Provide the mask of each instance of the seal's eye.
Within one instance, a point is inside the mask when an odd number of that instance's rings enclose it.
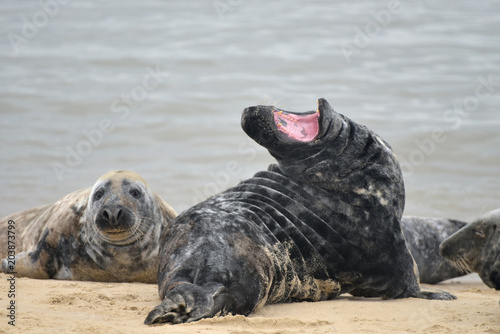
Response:
[[[94,201],[98,201],[99,200],[103,197],[104,193],[102,190],[98,190],[94,195]]]
[[[141,197],[141,192],[137,189],[131,189],[129,192],[131,196],[137,199]]]

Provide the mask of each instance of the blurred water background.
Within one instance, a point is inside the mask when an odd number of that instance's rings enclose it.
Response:
[[[314,110],[319,96],[327,99],[337,111],[369,127],[390,143],[403,165],[406,188],[406,214],[455,218],[468,220],[500,206],[500,1],[488,0],[477,2],[464,0],[412,1],[250,1],[246,0],[162,1],[108,1],[29,0],[0,2],[0,215],[51,202],[79,188],[91,186],[102,173],[115,169],[131,169],[143,175],[153,189],[179,212],[267,167],[273,160],[266,151],[247,138],[240,127],[240,114],[246,106],[271,103],[292,111]]]

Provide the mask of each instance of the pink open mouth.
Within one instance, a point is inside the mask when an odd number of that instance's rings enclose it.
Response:
[[[274,121],[279,131],[287,135],[291,139],[301,142],[306,142],[314,140],[317,136],[319,132],[319,111],[307,114],[296,114],[274,109]]]

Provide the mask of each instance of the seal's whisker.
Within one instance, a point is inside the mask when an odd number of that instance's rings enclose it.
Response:
[[[279,106],[279,105],[282,100],[282,98],[274,98],[274,96],[272,96],[270,97],[261,99],[259,104],[262,105],[271,106],[271,105],[279,108],[283,110],[284,106]]]
[[[472,273],[474,271],[471,268],[471,263],[472,265],[471,261],[464,256],[463,255],[462,260],[464,265],[467,273],[468,274]]]
[[[453,267],[454,267],[459,271],[464,274],[468,274],[472,272],[473,272],[470,267],[470,262],[465,256],[457,255],[451,259],[451,263]]]
[[[145,233],[148,231],[141,223],[141,226],[137,229],[133,235],[134,239],[137,240],[144,240],[149,241],[149,235]]]
[[[463,272],[462,265],[461,260],[460,262],[460,257],[454,257],[450,259],[450,264],[456,269],[460,272]]]
[[[270,101],[269,105],[272,105],[281,109],[283,109],[286,107],[282,105],[281,104],[282,98],[279,98],[273,101]]]
[[[158,226],[158,224],[155,220],[148,217],[142,217],[142,219],[134,233],[134,237],[138,240],[145,240],[146,242],[150,242],[154,233],[153,228],[154,226]],[[151,224],[145,224],[145,222],[151,222]]]
[[[460,256],[458,259],[458,261],[460,265],[461,270],[465,273],[469,271],[468,268],[467,262],[464,257]]]

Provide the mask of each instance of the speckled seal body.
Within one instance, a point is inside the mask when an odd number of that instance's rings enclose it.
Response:
[[[400,225],[404,204],[404,188],[400,167],[388,144],[368,129],[335,112],[324,99],[319,99],[318,110],[299,114],[285,111],[271,106],[258,106],[245,109],[242,116],[242,128],[256,142],[268,149],[279,163],[247,180],[179,214],[170,229],[166,229],[161,241],[158,287],[162,303],[150,312],[144,323],[168,322],[179,323],[226,313],[247,315],[263,304],[303,300],[316,301],[330,299],[343,293],[388,298],[415,297],[433,299],[451,299],[455,297],[443,292],[420,291],[416,266],[406,245]]]
[[[92,188],[82,189],[69,194],[55,203],[15,213],[0,220],[0,243],[8,244],[10,231],[15,233],[15,249],[3,247],[0,254],[3,259],[1,265],[2,272],[7,273],[15,272],[16,276],[43,279],[53,278],[57,279],[120,282],[138,282],[155,283],[157,279],[158,257],[158,241],[164,226],[172,222],[176,214],[173,209],[152,191],[141,176],[129,171],[112,171],[103,175]]]
[[[484,214],[465,226],[445,240],[440,246],[440,251],[441,255],[460,271],[465,274],[473,272],[477,272],[484,283],[491,288],[500,290],[500,208]]]
[[[434,284],[452,278],[458,277],[466,274],[454,266],[441,256],[439,252],[439,247],[442,242],[467,224],[466,222],[450,219],[428,218],[409,216],[403,216],[401,224],[407,244],[414,259],[418,266],[420,282],[423,283]]]

